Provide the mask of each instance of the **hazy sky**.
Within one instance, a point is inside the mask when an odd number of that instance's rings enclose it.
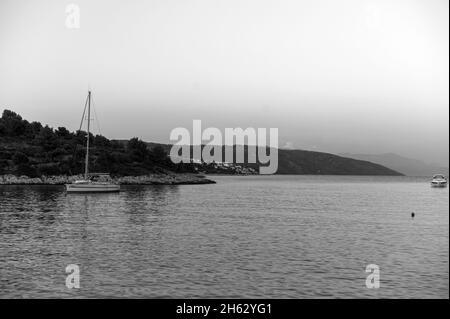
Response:
[[[170,0],[122,1],[0,0],[0,109],[10,108],[29,120],[37,120],[55,127],[62,126],[77,130],[88,88],[92,89],[101,131],[108,138],[128,138],[136,136],[148,141],[168,142],[170,131],[179,126],[191,128],[193,119],[201,119],[204,127],[279,127],[280,146],[331,152],[376,153],[392,152],[448,166],[449,146],[449,3],[445,0],[396,1],[327,0]],[[71,3],[80,5],[80,29],[66,28],[66,6]]]

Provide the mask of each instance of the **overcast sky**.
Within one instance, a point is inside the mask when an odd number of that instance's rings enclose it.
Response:
[[[449,5],[447,0],[396,1],[332,0],[170,0],[121,1],[0,0],[0,109],[12,109],[28,120],[37,120],[55,127],[63,126],[77,130],[88,88],[92,89],[101,131],[108,138],[128,138],[137,136],[147,141],[168,142],[170,131],[179,126],[191,128],[193,119],[201,119],[204,127],[279,127],[280,146],[338,153],[382,153],[391,152],[448,166],[449,124]],[[80,6],[80,29],[66,28],[66,7],[70,2]]]

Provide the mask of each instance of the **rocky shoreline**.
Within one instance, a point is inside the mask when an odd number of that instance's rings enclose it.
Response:
[[[151,175],[137,176],[125,176],[112,178],[113,182],[123,185],[184,185],[207,184],[215,184],[213,180],[208,179],[201,175],[189,174],[149,174]],[[72,181],[83,179],[82,175],[67,176],[63,175],[55,176],[45,176],[34,178],[26,176],[4,175],[0,175],[0,185],[62,185],[74,182]]]

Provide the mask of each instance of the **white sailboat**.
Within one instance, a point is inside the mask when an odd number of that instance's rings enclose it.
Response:
[[[70,184],[66,184],[66,191],[69,193],[93,193],[116,192],[120,191],[120,185],[111,182],[110,179],[109,174],[103,173],[89,173],[89,147],[90,125],[91,117],[90,119],[91,105],[91,91],[89,91],[84,110],[82,120],[83,121],[86,111],[87,106],[87,137],[86,148],[85,165],[84,180],[78,180]],[[80,129],[81,131],[81,124]]]

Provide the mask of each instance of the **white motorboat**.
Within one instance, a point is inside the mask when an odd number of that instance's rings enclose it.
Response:
[[[446,177],[444,175],[440,174],[435,174],[437,175],[434,175],[431,182],[431,186],[434,187],[447,187],[448,182]]]
[[[89,91],[86,101],[81,123],[80,126],[80,131],[82,126],[83,120],[87,109],[87,135],[86,148],[85,165],[84,180],[78,180],[70,184],[66,184],[66,191],[69,193],[94,193],[116,192],[120,191],[120,184],[112,183],[110,179],[109,174],[101,173],[89,173],[89,146],[90,126],[91,116],[90,118],[91,106],[91,91]]]

